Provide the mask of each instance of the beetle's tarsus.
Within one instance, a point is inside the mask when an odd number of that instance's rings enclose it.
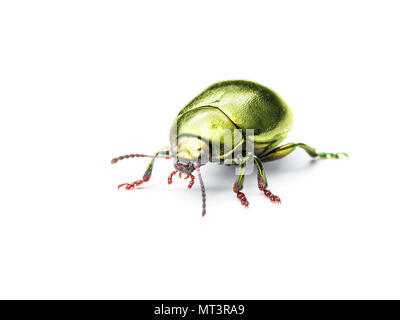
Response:
[[[233,186],[233,190],[235,194],[236,193],[238,199],[240,200],[241,204],[247,208],[249,205],[249,203],[244,193],[240,191],[239,190],[237,182],[235,182]]]
[[[188,188],[191,189],[194,184],[194,181],[195,177],[191,174],[189,174],[184,178],[187,179],[190,177],[191,179],[188,185]]]
[[[168,184],[172,184],[172,177],[179,171],[176,170],[172,172],[171,173],[168,177]]]
[[[237,198],[240,200],[241,204],[247,208],[249,205],[249,203],[244,193],[239,191],[237,193]]]
[[[271,191],[266,188],[268,187],[264,187],[264,189],[262,189],[263,192],[266,197],[270,199],[271,202],[280,204],[281,202],[281,201],[280,197],[277,196],[273,194],[272,193]]]
[[[317,152],[317,157],[327,159],[338,159],[342,158],[340,157],[341,155],[345,157],[345,158],[349,158],[348,154],[343,152],[335,153],[331,153],[319,152],[318,154]]]

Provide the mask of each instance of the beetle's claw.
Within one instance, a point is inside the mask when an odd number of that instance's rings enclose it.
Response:
[[[141,180],[136,180],[138,181],[135,181],[131,183],[124,183],[119,185],[118,188],[119,189],[124,186],[125,186],[125,189],[128,190],[134,189],[135,187],[140,185],[145,181]]]
[[[343,152],[340,152],[336,154],[338,158],[342,158],[340,157],[341,155],[344,156],[347,160],[349,158],[348,154]]]
[[[118,184],[118,189],[119,189],[124,186],[126,186],[126,190],[130,184],[128,183],[124,183],[119,185]]]
[[[342,152],[336,153],[331,153],[321,152],[316,155],[319,157],[325,159],[340,159],[341,157],[341,156],[346,158],[348,159],[349,157],[347,153]]]

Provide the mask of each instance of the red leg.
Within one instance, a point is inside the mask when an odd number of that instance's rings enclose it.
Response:
[[[154,162],[155,159],[158,158],[170,159],[172,157],[166,156],[162,156],[165,155],[164,154],[168,156],[169,152],[165,150],[164,151],[160,151],[156,153],[152,156],[151,155],[137,154],[132,154],[123,156],[116,158],[115,158],[110,162],[113,163],[113,164],[121,160],[129,158],[140,157],[145,157],[152,158],[152,159],[148,165],[144,174],[141,180],[138,180],[131,183],[124,183],[119,185],[118,188],[119,189],[124,186],[126,190],[131,190],[145,182],[147,182],[150,180]]]
[[[240,200],[241,204],[247,208],[249,205],[249,203],[244,193],[239,191],[237,187],[237,185],[235,181],[233,188],[233,191],[237,194],[237,198]]]
[[[281,203],[281,201],[279,197],[280,196],[277,196],[271,193],[271,191],[266,188],[263,191],[265,196],[267,196],[269,198],[271,202],[276,203]]]
[[[130,183],[124,183],[119,185],[118,188],[119,189],[123,186],[125,186],[125,189],[128,190],[134,189],[135,187],[140,185],[144,182],[146,181],[144,180],[139,180],[135,181],[129,184]]]
[[[190,177],[191,179],[188,185],[188,188],[191,189],[194,183],[194,181],[195,177],[191,174],[189,174],[184,178],[187,179]]]
[[[177,170],[176,170],[172,172],[171,173],[168,178],[168,184],[172,184],[172,178],[175,174],[179,172],[179,176],[181,179],[182,175],[182,172],[181,172]],[[191,174],[189,174],[184,178],[186,179],[191,178],[191,182],[190,180],[188,187],[189,189],[193,187],[195,177]]]
[[[119,185],[118,188],[119,189],[124,186],[126,190],[131,190],[145,182],[147,182],[149,181],[151,177],[151,173],[145,173],[142,178],[141,180],[138,180],[131,183],[124,183]]]
[[[168,184],[172,184],[172,177],[179,171],[176,170],[172,172],[171,173],[168,178]]]
[[[266,188],[268,187],[264,185],[263,181],[259,176],[258,181],[258,185],[259,189],[263,192],[266,197],[270,199],[271,202],[276,203],[281,203],[281,201],[279,197],[273,194],[272,193],[271,191]]]

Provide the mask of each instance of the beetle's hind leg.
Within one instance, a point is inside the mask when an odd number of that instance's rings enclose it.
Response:
[[[261,157],[262,161],[271,161],[279,159],[284,157],[294,151],[297,147],[301,148],[307,152],[311,157],[316,158],[328,158],[339,159],[341,155],[348,157],[348,155],[343,152],[335,153],[317,152],[316,149],[311,147],[306,144],[302,143],[289,143],[278,147],[268,152],[268,153]]]
[[[150,157],[152,158],[148,164],[142,179],[134,181],[135,182],[129,183],[124,183],[119,185],[118,188],[119,189],[124,186],[126,190],[131,190],[145,182],[147,182],[150,180],[154,164],[154,162],[157,157],[169,159],[169,148],[156,152],[153,156],[141,155],[137,155],[135,154],[123,157],[113,159],[112,163],[114,163],[122,159],[132,157]]]

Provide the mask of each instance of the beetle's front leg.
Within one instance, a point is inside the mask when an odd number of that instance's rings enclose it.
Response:
[[[153,156],[149,156],[152,157],[152,158],[149,163],[142,178],[131,183],[125,183],[118,185],[118,189],[124,186],[126,190],[130,190],[135,188],[135,187],[140,185],[145,182],[147,182],[150,180],[154,164],[155,159],[159,156],[168,156],[169,154],[169,148],[165,148],[164,150],[156,152]]]

